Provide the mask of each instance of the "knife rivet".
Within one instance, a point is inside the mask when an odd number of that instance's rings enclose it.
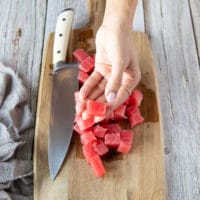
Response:
[[[65,21],[67,19],[64,18],[61,20]]]
[[[60,33],[59,36],[62,37],[64,35]]]
[[[59,49],[57,52],[58,54],[62,52],[60,51]]]

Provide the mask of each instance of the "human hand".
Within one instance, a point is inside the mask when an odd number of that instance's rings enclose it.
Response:
[[[80,99],[83,103],[86,99],[97,100],[95,101],[106,102],[107,100],[107,116],[109,114],[126,100],[132,91],[137,85],[141,78],[141,75],[138,63],[136,58],[136,54],[133,43],[132,38],[132,31],[125,28],[123,29],[120,27],[115,27],[101,26],[98,31],[96,37],[96,47],[95,70],[91,75],[86,81],[82,87],[80,91]],[[84,109],[84,103],[78,108],[80,109]]]

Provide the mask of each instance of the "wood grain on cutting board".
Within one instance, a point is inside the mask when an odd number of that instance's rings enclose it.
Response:
[[[49,38],[44,55],[40,83],[37,114],[35,139],[34,160],[34,198],[37,200],[49,199],[47,200],[62,199],[85,200],[108,200],[157,199],[165,199],[165,183],[164,170],[163,147],[163,137],[160,111],[158,98],[158,89],[153,61],[147,37],[144,33],[133,33],[134,41],[138,54],[139,62],[142,73],[142,79],[139,88],[144,92],[144,99],[141,106],[142,113],[145,119],[144,123],[134,129],[135,135],[133,148],[129,154],[114,157],[108,159],[104,162],[107,173],[105,177],[101,178],[97,178],[93,175],[93,171],[82,156],[81,147],[78,137],[73,137],[70,148],[61,170],[56,179],[52,182],[49,175],[47,151],[48,141],[48,134],[50,107],[50,102],[52,82],[52,57],[53,33]],[[81,41],[84,35],[84,30],[74,32],[74,38],[77,38],[75,48],[86,42]],[[95,50],[93,45],[88,40],[88,49],[92,52]],[[88,28],[87,32],[91,31]]]

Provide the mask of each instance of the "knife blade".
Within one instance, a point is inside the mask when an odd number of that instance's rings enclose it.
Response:
[[[73,9],[66,9],[60,13],[57,19],[56,29],[55,33],[53,53],[53,77],[52,96],[51,100],[50,123],[49,128],[48,151],[48,159],[50,174],[51,179],[54,180],[58,173],[63,163],[65,157],[67,153],[70,143],[72,135],[75,113],[75,105],[74,92],[78,90],[78,79],[77,81],[78,68],[77,64],[67,64],[65,60],[67,52],[68,44],[74,12]]]

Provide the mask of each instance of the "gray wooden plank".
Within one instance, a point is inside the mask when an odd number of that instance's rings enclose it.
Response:
[[[23,0],[11,1],[13,0],[1,0],[0,3],[1,12],[0,13],[0,44],[1,48],[0,55],[0,60],[5,64],[12,67],[21,78],[28,89],[28,91],[30,98],[30,107],[34,117],[35,117],[37,96],[39,75],[40,73],[40,67],[42,54],[44,29],[46,9],[46,1],[40,0],[31,1]],[[28,143],[20,149],[18,156],[23,159],[32,159],[32,151],[33,131],[32,129],[29,135],[27,132],[23,134],[28,141]]]
[[[192,23],[195,34],[195,38],[196,46],[199,58],[199,64],[200,62],[200,1],[198,0],[189,0],[190,10],[192,19]]]
[[[86,26],[87,26],[88,22],[89,22],[88,13],[88,8],[87,1],[85,0],[75,0],[77,1],[71,0],[56,0],[58,1],[52,0],[48,0],[47,15],[46,25],[45,36],[45,40],[46,40],[50,32],[54,32],[55,31],[55,27],[58,14],[64,9],[68,8],[72,8],[75,10],[75,14],[73,24],[73,28],[80,28]]]
[[[200,79],[199,63],[195,41],[195,36],[193,30],[188,1],[161,0],[157,1],[153,0],[144,0],[145,26],[150,39],[156,65],[160,91],[161,106],[163,115],[163,120],[165,144],[166,149],[165,150],[166,155],[165,159],[166,165],[167,199],[172,200],[198,200],[200,197],[200,188],[199,184],[200,178],[200,143],[199,139],[200,129],[200,95],[199,91]],[[199,12],[199,7],[195,9]]]
[[[136,31],[145,32],[144,17],[143,1],[144,0],[139,0],[138,3],[134,17],[133,24],[133,30]]]

